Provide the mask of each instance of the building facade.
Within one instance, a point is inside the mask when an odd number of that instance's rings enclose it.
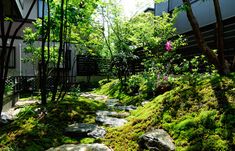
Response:
[[[18,33],[14,42],[13,49],[11,55],[9,66],[9,76],[35,76],[37,75],[38,63],[26,62],[22,60],[32,54],[26,53],[24,52],[25,45],[23,41],[23,31],[25,27],[33,27],[33,26],[32,22],[36,20],[38,18],[42,17],[42,9],[43,1],[41,0],[37,0],[28,18],[28,19],[24,25],[20,30]],[[12,36],[15,30],[18,26],[23,20],[26,16],[29,10],[29,9],[33,2],[33,0],[3,0],[4,7],[4,12],[5,16],[12,18],[14,21],[12,25],[10,33],[10,37]],[[77,72],[76,71],[76,63],[74,68],[70,68],[72,67],[71,62],[73,62],[76,58],[75,47],[70,45],[69,45],[71,50],[68,50],[64,58],[65,59],[67,63],[66,62],[63,68],[62,66],[62,70],[68,72],[69,77],[70,76],[75,76]],[[5,23],[5,29],[6,31],[10,23]],[[0,52],[1,50],[1,44],[2,42],[0,38],[0,40]],[[41,45],[40,41],[37,42],[39,46]],[[0,36],[2,35],[0,30]],[[10,42],[9,40],[8,45]]]
[[[203,0],[189,0],[191,1],[192,9],[199,24],[204,37],[210,47],[215,49],[216,47],[216,32],[215,28],[216,18],[214,11],[214,9],[213,0],[201,1]],[[234,54],[235,50],[235,11],[234,7],[235,5],[235,1],[233,0],[219,0],[223,19],[224,26],[225,46],[225,56],[231,60]],[[198,48],[192,32],[192,29],[186,15],[186,14],[187,13],[182,11],[177,17],[175,24],[175,26],[179,34],[183,34],[187,35],[188,39],[188,44],[189,45],[184,48],[183,49],[184,53],[193,53],[193,54],[198,52]],[[179,7],[183,4],[182,0],[167,0],[164,2],[159,4],[155,4],[155,15],[162,15],[163,12],[172,12],[175,8]]]

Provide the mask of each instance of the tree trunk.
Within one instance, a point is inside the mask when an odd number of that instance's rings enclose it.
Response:
[[[207,57],[209,61],[210,62],[215,65],[215,66],[220,72],[224,72],[224,70],[222,68],[219,60],[215,53],[209,48],[205,40],[204,39],[200,30],[200,27],[196,19],[196,18],[193,13],[190,1],[188,0],[182,0],[183,2],[187,7],[186,14],[187,12],[187,17],[192,27],[196,40],[198,46]]]
[[[45,50],[46,36],[47,38],[44,27],[45,25],[45,0],[43,0],[42,15],[42,37],[41,54],[41,63],[38,65],[40,65],[39,69],[40,69],[39,75],[40,79],[41,98],[41,103],[42,105],[46,105],[47,101],[47,93],[46,88],[47,82],[46,69],[45,52]]]
[[[220,69],[222,74],[226,74],[229,73],[229,67],[226,60],[225,61],[224,52],[224,37],[223,24],[221,11],[220,7],[219,0],[213,0],[215,13],[216,17],[216,32],[217,30],[216,38],[218,53],[218,59],[221,66]]]
[[[52,99],[51,99],[54,103],[56,96],[59,83],[60,72],[59,68],[60,70],[61,55],[62,57],[63,47],[63,37],[64,21],[63,23],[64,17],[64,0],[61,0],[61,9],[60,24],[60,32],[59,43],[60,41],[59,51],[57,64],[56,71],[56,76],[54,84],[54,86],[52,94]]]

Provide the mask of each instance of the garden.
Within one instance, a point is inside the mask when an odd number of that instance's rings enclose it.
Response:
[[[120,14],[122,9],[118,5],[117,1],[105,1],[89,0],[85,1],[65,0],[45,0],[43,4],[43,16],[34,22],[32,27],[24,27],[23,34],[24,50],[28,55],[22,61],[39,66],[35,70],[35,79],[31,80],[37,85],[28,94],[23,91],[16,92],[17,84],[7,78],[8,67],[0,64],[1,72],[0,90],[2,91],[0,127],[0,150],[7,151],[68,151],[72,150],[117,151],[163,151],[167,150],[188,151],[229,151],[235,150],[235,78],[234,67],[235,62],[224,55],[224,38],[221,34],[221,19],[216,20],[217,45],[216,49],[209,47],[202,34],[192,11],[191,3],[187,0],[183,0],[183,5],[170,13],[164,13],[160,17],[148,12],[140,13],[129,19],[123,18]],[[80,82],[72,83],[68,80],[61,80],[61,75],[69,76],[64,49],[70,48],[70,44],[76,51],[76,55],[103,58],[97,64],[97,68],[104,74],[102,80],[96,81],[91,81],[91,74],[88,75],[88,83]],[[186,13],[192,28],[198,50],[196,54],[188,53],[183,53],[183,48],[189,45],[187,35],[179,35],[174,25],[178,15],[182,12]],[[13,107],[3,112],[4,103],[16,95],[20,96]],[[220,18],[220,9],[215,7],[215,11]],[[9,38],[7,34],[2,40],[3,44]],[[61,63],[66,67],[61,74]],[[215,6],[219,5],[218,0],[213,0]],[[75,63],[70,63],[72,71]],[[7,16],[4,20],[11,21]]]

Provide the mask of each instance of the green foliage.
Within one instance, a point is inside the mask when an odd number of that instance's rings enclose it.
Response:
[[[171,17],[169,13],[165,13],[161,16],[155,16],[151,13],[143,13],[133,18],[128,22],[126,23],[128,34],[126,39],[132,44],[130,45],[135,47],[133,48],[139,48],[141,47],[148,51],[146,51],[146,53],[150,53],[150,55],[156,56],[160,56],[161,54],[165,52],[165,45],[168,40],[171,39],[171,43],[173,47],[173,50],[175,50],[180,46],[185,45],[183,37],[179,35],[177,35],[176,30],[176,28],[174,28],[174,21],[176,16],[174,13]],[[175,37],[174,39],[172,38]]]
[[[38,41],[40,36],[40,33],[42,29],[41,25],[42,23],[41,19],[37,19],[35,23],[34,21],[34,27],[37,29],[33,30],[32,28],[28,27],[27,26],[24,30],[24,42],[26,45],[25,49],[24,50],[28,55],[24,58],[23,59],[24,62],[29,62],[34,64],[37,65],[37,64],[41,59],[41,46],[40,46]],[[50,47],[49,57],[47,52],[46,54],[45,52],[45,56],[48,60],[48,57],[50,62],[51,67],[54,67],[58,59],[58,45],[53,45],[55,46]],[[46,46],[45,49],[46,53],[48,50],[48,49]]]
[[[84,54],[80,52],[83,51],[90,52],[87,54],[100,54],[96,50],[102,49],[101,48],[99,32],[100,34],[100,27],[96,24],[92,18],[94,11],[97,6],[97,0],[88,0],[85,2],[81,0],[76,1],[72,0],[69,0],[64,7],[65,13],[64,11],[65,16],[63,22],[65,27],[63,35],[63,41],[69,43],[75,43],[75,45],[80,54]],[[47,33],[48,26],[50,26],[50,36],[49,34],[50,42],[49,40],[50,46],[50,51],[48,52],[49,48],[45,47],[45,58],[49,63],[49,67],[54,67],[58,60],[59,38],[61,8],[60,10],[61,1],[54,0],[56,1],[49,1],[50,5],[50,21],[46,13],[44,21],[44,26],[42,26],[42,19],[38,19],[33,23],[35,28],[28,28],[30,27],[25,28],[24,33],[24,42],[26,45],[25,51],[29,55],[23,59],[26,62],[34,63],[36,65],[41,59],[41,54],[40,39],[45,37],[42,37],[42,32]],[[69,44],[65,49],[71,49]],[[63,56],[60,61],[63,62]]]
[[[128,93],[131,95],[140,93],[139,92],[140,86],[142,82],[142,77],[139,75],[135,75],[131,76],[128,80],[127,83]]]
[[[9,83],[6,83],[4,91],[4,94],[11,94],[13,91],[13,83],[11,82],[7,82]]]
[[[9,17],[5,17],[4,20],[6,22],[13,22],[14,20],[13,19]]]

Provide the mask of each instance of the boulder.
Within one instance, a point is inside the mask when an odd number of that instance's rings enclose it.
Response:
[[[65,144],[61,146],[53,148],[51,148],[45,151],[112,151],[112,150],[108,148],[108,147],[103,144],[100,144],[96,143],[94,144],[77,144],[79,145],[73,144]]]
[[[77,136],[84,137],[88,136],[96,138],[103,138],[105,136],[106,132],[107,131],[103,128],[93,124],[77,123],[70,125],[65,129],[65,134],[72,136]]]
[[[127,120],[118,118],[111,117],[105,116],[97,116],[96,118],[96,122],[102,123],[103,125],[107,125],[113,127],[123,126],[126,122],[127,124]]]
[[[153,151],[173,151],[175,150],[175,146],[172,139],[168,133],[162,129],[156,129],[141,136],[140,139],[139,144],[142,149],[147,149]]]

